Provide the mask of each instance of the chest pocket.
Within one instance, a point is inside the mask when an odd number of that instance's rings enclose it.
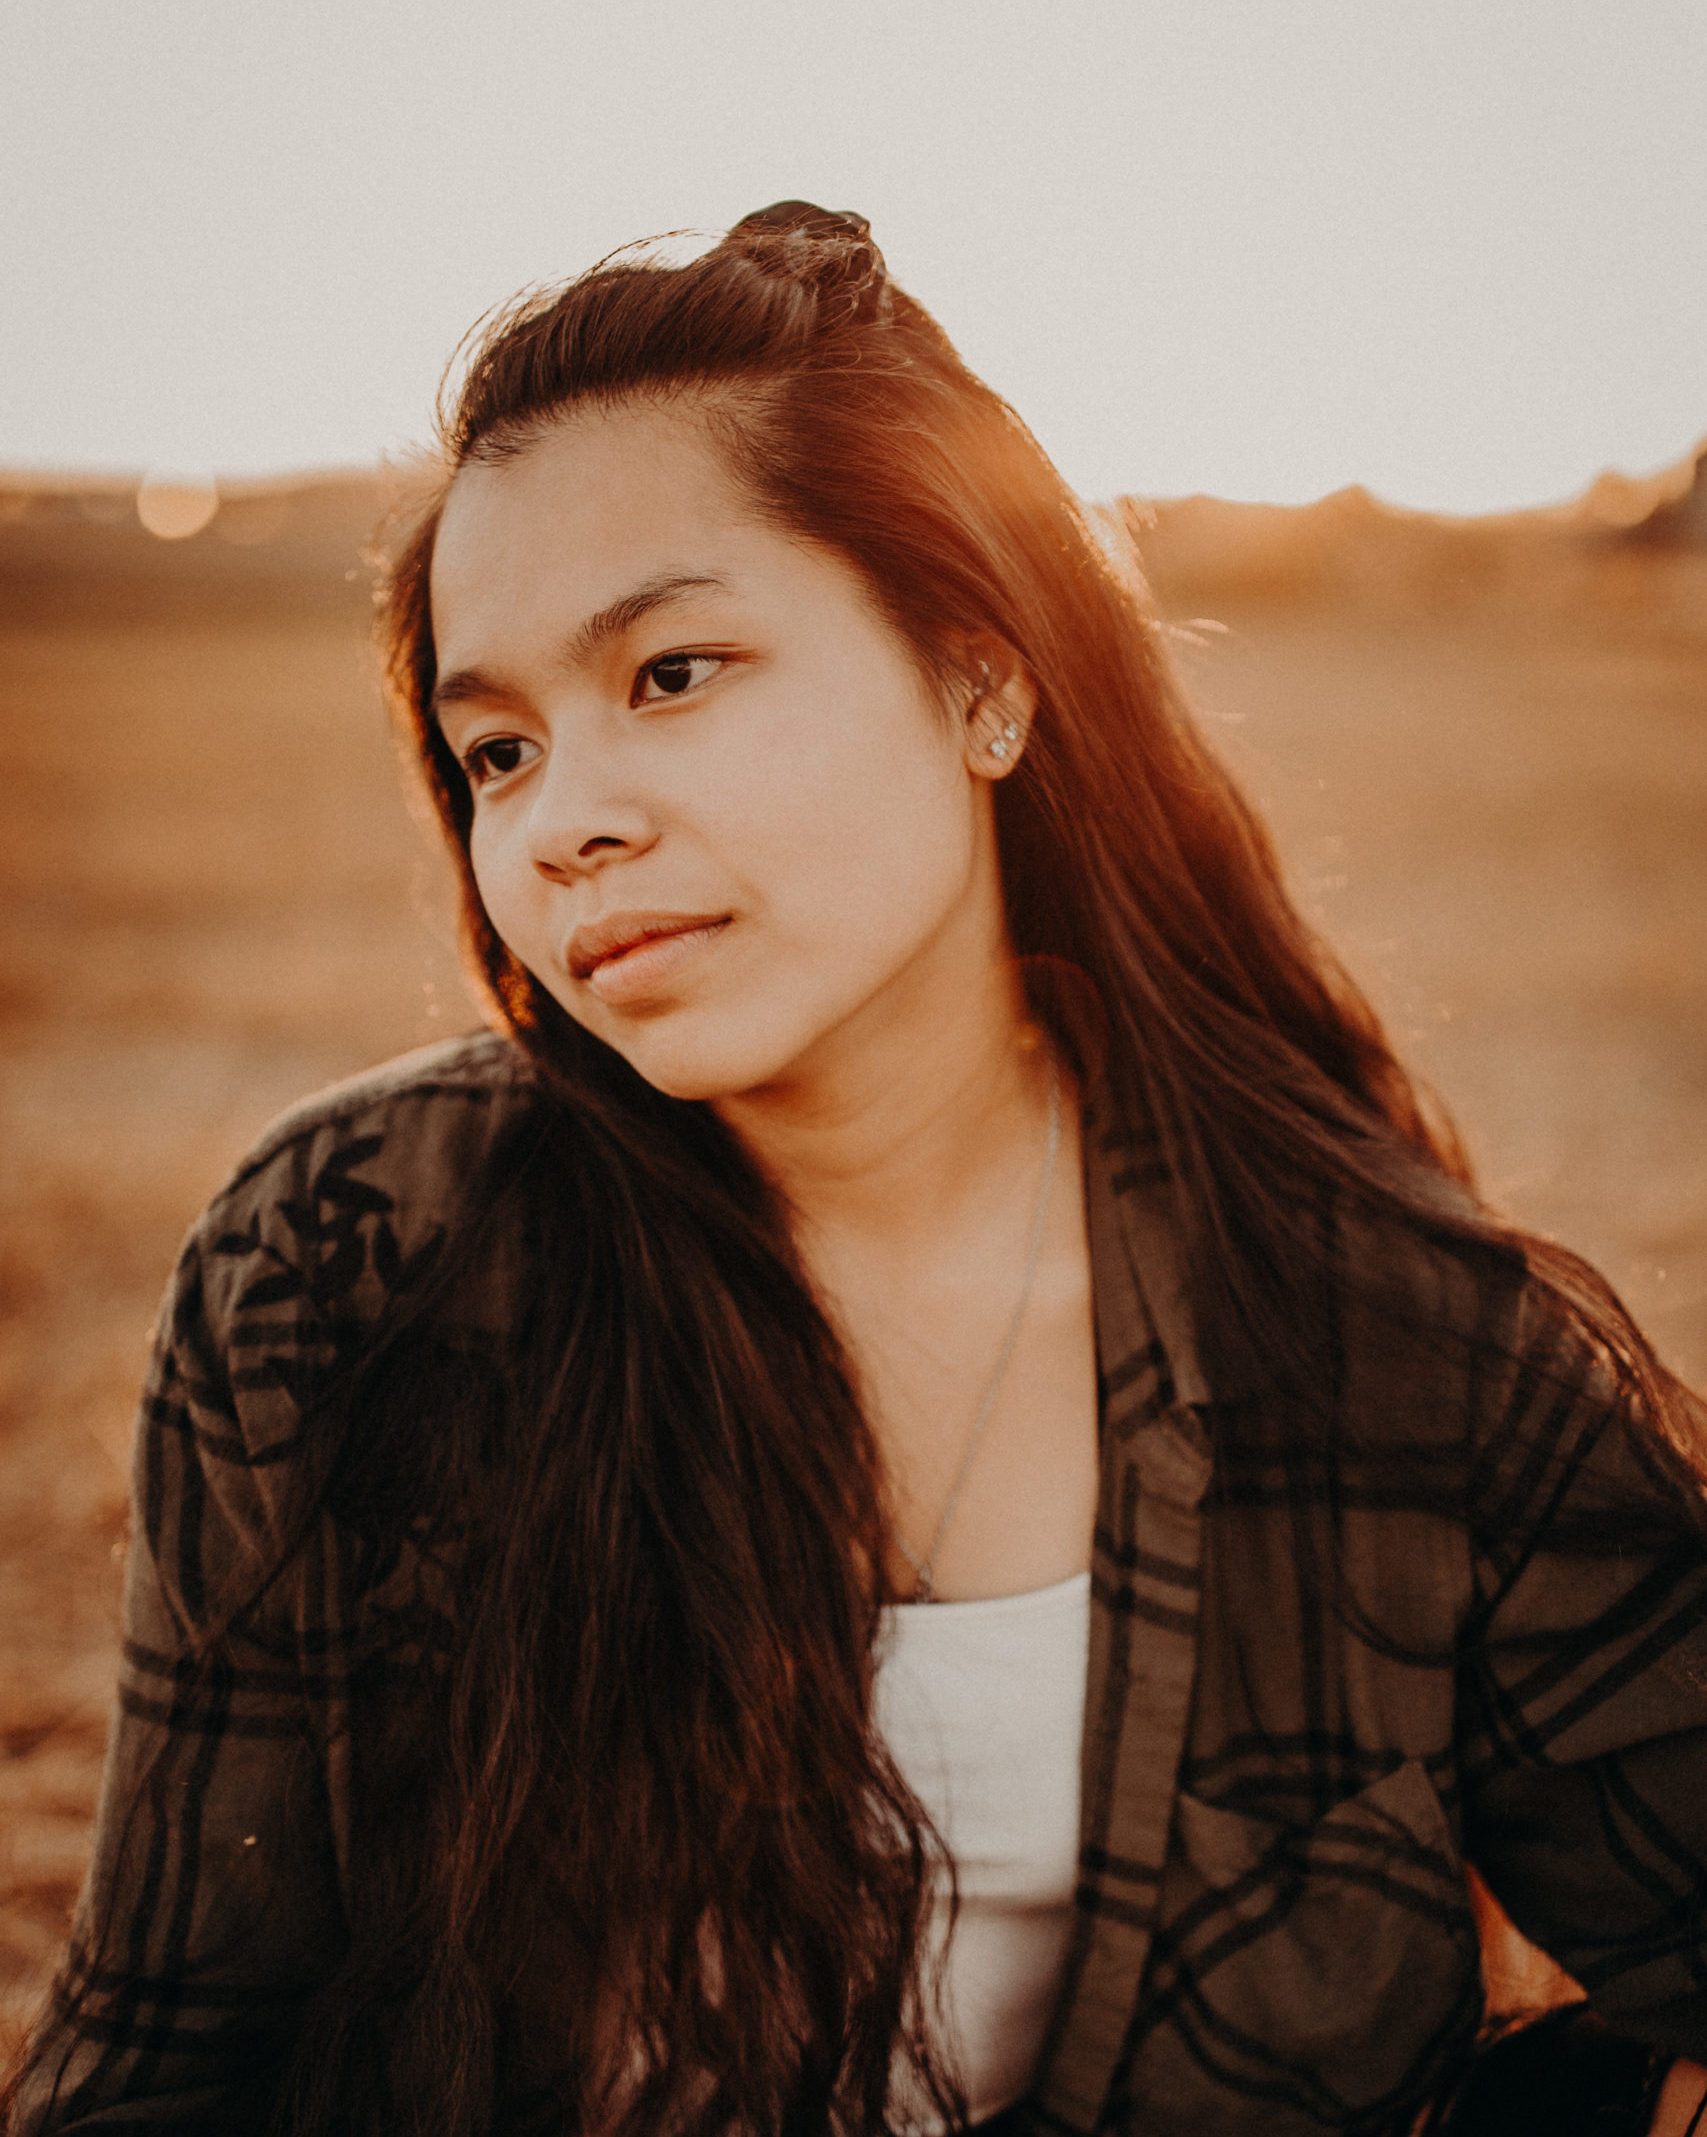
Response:
[[[1132,2038],[1125,2088],[1134,2125],[1150,2132],[1235,2132],[1378,2131],[1401,2125],[1438,2086],[1443,2067],[1474,2029],[1481,2007],[1477,1938],[1462,1867],[1441,1805],[1423,1767],[1413,1760],[1302,1829],[1180,1797],[1161,1895],[1161,1917]]]

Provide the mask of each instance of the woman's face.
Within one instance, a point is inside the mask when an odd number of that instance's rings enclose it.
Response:
[[[789,1079],[872,1028],[951,1012],[955,995],[1005,952],[989,790],[982,723],[969,739],[963,698],[947,712],[854,571],[836,556],[767,525],[741,497],[689,409],[578,411],[504,463],[468,465],[454,479],[437,540],[431,582],[440,724],[475,789],[471,863],[488,915],[505,944],[574,1018],[618,1050],[652,1084],[679,1097],[717,1099]]]

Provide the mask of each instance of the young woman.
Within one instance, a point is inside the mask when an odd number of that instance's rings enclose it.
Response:
[[[1179,707],[1132,573],[1016,420],[886,274],[862,221],[787,202],[684,266],[620,257],[490,329],[446,417],[444,480],[390,575],[392,688],[463,874],[468,942],[496,1027],[316,1097],[272,1132],[193,1233],[167,1305],[139,1434],[124,1680],[94,1863],[54,2007],[17,2086],[18,2129],[471,2133],[1239,2132],[1685,2130],[1707,2082],[1707,1554],[1696,1410],[1591,1272],[1487,1213],[1358,994],[1288,905],[1267,838]],[[1466,1865],[1588,1991],[1588,2003],[1488,2042]]]

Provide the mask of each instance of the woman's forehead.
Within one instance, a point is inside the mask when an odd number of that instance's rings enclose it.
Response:
[[[583,410],[546,428],[511,455],[464,465],[450,486],[434,545],[431,591],[435,635],[461,636],[465,628],[483,637],[500,616],[514,622],[525,612],[549,609],[555,629],[597,611],[630,589],[664,576],[746,579],[764,561],[766,528],[744,502],[702,426],[675,409]]]
[[[459,469],[450,484],[435,546],[435,587],[441,557],[460,570],[484,560],[495,567],[548,537],[556,554],[648,539],[675,540],[686,527],[704,535],[754,520],[704,421],[682,405],[589,406],[554,420],[502,456],[472,460]]]

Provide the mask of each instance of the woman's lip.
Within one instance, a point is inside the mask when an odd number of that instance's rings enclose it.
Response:
[[[613,910],[601,919],[577,925],[566,944],[566,959],[573,977],[584,981],[605,959],[619,957],[649,939],[706,928],[729,918],[729,913],[702,909],[634,908]]]
[[[730,924],[728,917],[712,921],[701,921],[671,932],[651,934],[625,950],[601,959],[586,976],[585,984],[609,1007],[627,1006],[655,994]]]

